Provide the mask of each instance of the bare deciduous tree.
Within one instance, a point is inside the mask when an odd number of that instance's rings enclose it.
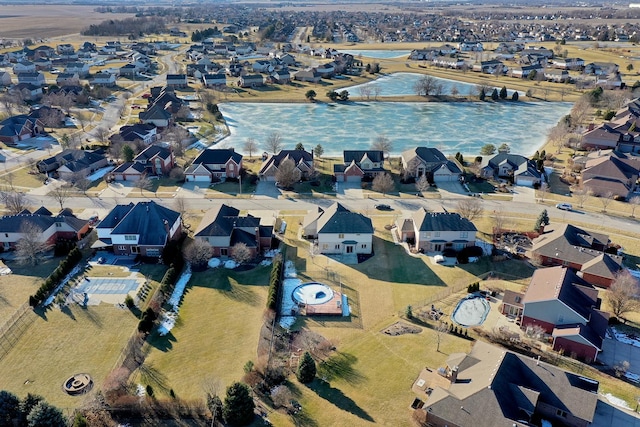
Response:
[[[575,102],[573,107],[571,113],[572,122],[574,126],[578,126],[582,124],[592,109],[589,101],[587,96],[583,96]]]
[[[609,191],[604,194],[600,195],[599,200],[602,205],[603,209],[603,212],[605,213],[607,212],[607,208],[611,202],[614,198],[614,193],[610,191]]]
[[[92,182],[83,174],[79,173],[73,175],[72,181],[75,188],[76,188],[84,194],[86,195],[87,190],[91,187]]]
[[[372,185],[372,189],[385,195],[391,191],[395,188],[395,183],[393,179],[390,174],[387,173],[377,174],[373,180]]]
[[[238,264],[242,264],[252,259],[252,255],[250,250],[245,243],[240,242],[232,246],[231,251],[231,256]]]
[[[392,143],[390,139],[384,135],[377,135],[373,140],[371,146],[371,150],[378,150],[383,152],[384,157],[388,157],[389,153],[392,148]]]
[[[64,210],[64,205],[66,201],[71,195],[71,189],[68,185],[64,184],[57,187],[49,193],[49,196],[53,198],[60,206],[60,210]]]
[[[282,137],[280,133],[276,132],[273,132],[268,135],[264,145],[266,150],[276,155],[282,148]]]
[[[288,158],[281,162],[275,175],[276,179],[281,186],[286,187],[290,187],[301,179],[301,172],[296,166],[293,160]]]
[[[26,197],[24,193],[13,191],[0,191],[0,198],[5,206],[10,215],[16,215],[23,211],[23,210],[27,208]]]
[[[212,256],[213,252],[212,246],[205,240],[200,239],[196,239],[186,246],[183,252],[186,261],[195,266],[201,266],[205,265]]]
[[[20,264],[38,265],[42,259],[43,253],[50,249],[50,245],[42,239],[43,230],[35,224],[29,221],[25,221],[20,228],[20,232],[22,236],[16,243],[16,258]]]
[[[252,157],[254,152],[258,150],[257,142],[252,138],[247,138],[244,143],[243,146],[243,150],[249,153],[249,157]]]
[[[619,318],[622,318],[626,321],[623,316],[627,313],[636,310],[640,307],[639,294],[640,290],[638,280],[634,277],[626,269],[622,269],[616,276],[609,289],[607,297],[609,304],[614,315]]]
[[[292,394],[288,387],[284,385],[278,385],[271,393],[271,397],[276,407],[281,407],[285,408],[291,405]]]
[[[542,182],[539,189],[540,199],[541,202],[544,202],[545,197],[549,189],[549,185],[545,182]]]
[[[493,231],[494,239],[498,239],[502,234],[502,232],[506,229],[507,223],[506,215],[501,207],[496,210],[494,210],[492,215]]]
[[[575,197],[578,202],[578,206],[583,209],[583,206],[591,196],[590,192],[586,189],[580,189],[573,192],[573,196]]]
[[[103,143],[107,142],[110,133],[109,130],[103,127],[97,127],[94,131],[95,138],[100,142]]]
[[[188,204],[187,200],[183,197],[179,196],[174,199],[174,201],[173,206],[174,210],[180,214],[183,225],[184,224],[187,217],[188,211]]]
[[[430,185],[427,178],[426,179],[426,175],[422,175],[421,177],[416,180],[415,186],[417,191],[420,192],[424,192],[428,190],[430,186]]]
[[[440,352],[439,348],[442,340],[443,336],[448,333],[448,328],[447,324],[441,321],[440,320],[436,326],[435,324],[434,331],[436,335],[437,352]]]
[[[143,173],[138,180],[134,182],[134,187],[140,190],[140,194],[143,195],[143,191],[151,189],[152,185],[151,181],[147,175]]]
[[[425,97],[435,93],[438,85],[438,80],[432,76],[428,75],[425,75],[418,80],[414,85],[414,92],[419,96],[423,96]]]
[[[482,215],[483,209],[482,203],[481,199],[475,198],[470,198],[462,200],[457,203],[457,208],[458,212],[462,217],[472,221]]]
[[[635,211],[638,206],[639,204],[640,206],[640,196],[634,196],[629,199],[629,203],[631,208],[631,217],[635,217]]]

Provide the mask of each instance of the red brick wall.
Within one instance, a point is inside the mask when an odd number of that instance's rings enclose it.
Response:
[[[595,360],[597,354],[597,350],[592,346],[587,345],[576,342],[563,337],[557,337],[554,342],[553,349],[557,351],[564,350],[564,355],[570,357],[574,353],[580,358],[586,359]]]
[[[612,284],[613,280],[611,279],[606,278],[587,273],[583,273],[583,279],[592,285],[607,288]]]
[[[551,334],[555,326],[554,324],[531,318],[527,316],[523,316],[522,323],[522,329],[526,329],[527,326],[532,325],[536,325],[541,327],[545,329],[545,332]]]

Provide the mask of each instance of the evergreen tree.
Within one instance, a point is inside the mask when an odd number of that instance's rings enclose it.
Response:
[[[16,418],[19,414],[19,400],[17,396],[10,392],[2,390],[0,393],[0,425],[12,425],[12,419]]]
[[[508,94],[506,86],[503,86],[500,91],[499,94],[500,99],[504,99],[503,100],[507,98]]]
[[[517,91],[513,91],[515,92],[512,94],[511,100],[514,101],[518,101],[519,99],[519,95]]]
[[[484,89],[483,87],[480,91],[479,95],[479,99],[480,101],[484,101],[486,97],[486,94]]]
[[[295,149],[296,150],[300,151],[304,151],[304,148],[303,144],[299,142],[299,143],[296,144]]]
[[[540,232],[543,226],[549,225],[550,220],[546,209],[544,209],[540,214],[537,219],[534,227],[535,231]]]
[[[123,145],[121,150],[122,158],[124,162],[130,162],[134,159],[135,154],[134,150],[128,145]]]
[[[228,424],[236,426],[242,426],[250,424],[254,417],[254,411],[255,405],[248,386],[243,383],[237,382],[230,385],[227,389],[223,409],[223,417]]]
[[[66,426],[67,422],[66,418],[60,410],[54,406],[42,401],[33,408],[27,417],[28,427],[55,427]]]
[[[499,98],[499,94],[497,89],[495,87],[491,95],[491,97],[493,101],[497,101]]]
[[[315,378],[316,374],[316,367],[315,362],[309,352],[305,352],[303,356],[300,360],[296,374],[297,377],[300,382],[305,384],[311,382]]]
[[[319,158],[323,155],[324,151],[323,147],[319,144],[314,148],[314,155],[318,158]]]

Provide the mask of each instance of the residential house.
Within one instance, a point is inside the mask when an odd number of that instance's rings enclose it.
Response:
[[[322,76],[314,69],[308,69],[304,70],[299,70],[293,74],[293,79],[299,81],[307,82],[316,83],[320,82]]]
[[[402,168],[408,176],[413,177],[417,179],[425,174],[429,182],[451,182],[459,181],[462,171],[462,166],[455,161],[447,159],[442,152],[435,148],[423,147],[418,147],[404,151],[401,155]]]
[[[581,187],[600,197],[606,197],[610,194],[617,198],[628,199],[637,188],[640,171],[640,157],[635,156],[614,151],[608,155],[586,160],[585,168],[581,174]]]
[[[120,165],[110,173],[116,181],[136,181],[145,176],[167,176],[171,170],[175,165],[175,158],[173,152],[170,147],[166,147],[161,145],[150,145],[135,157],[132,162],[126,162]]]
[[[454,58],[443,56],[441,57],[437,57],[432,60],[432,64],[437,67],[455,69],[462,69],[465,65],[465,61],[461,58],[458,57]]]
[[[194,235],[194,239],[205,241],[211,245],[213,250],[212,255],[216,257],[224,257],[232,255],[234,245],[241,243],[248,247],[253,259],[264,251],[271,249],[273,237],[273,225],[261,225],[261,218],[250,215],[240,216],[240,210],[224,204],[222,204],[216,208],[209,210],[204,216]]]
[[[50,59],[46,58],[39,58],[33,61],[33,62],[36,66],[36,71],[50,71],[52,68],[52,62]]]
[[[54,215],[44,207],[41,208],[32,213],[26,210],[16,215],[10,215],[0,216],[0,246],[4,251],[13,250],[19,240],[23,238],[27,227],[31,225],[37,227],[40,231],[38,234],[39,241],[52,246],[61,239],[77,241],[83,238],[89,231],[89,221],[80,219],[66,211],[58,215]]]
[[[618,89],[622,89],[625,87],[625,83],[622,80],[621,74],[618,72],[612,73],[598,76],[595,83],[597,87],[602,87],[600,88],[611,90]]]
[[[130,63],[122,66],[118,69],[118,73],[120,77],[134,78],[140,71],[140,69],[134,64]]]
[[[242,162],[243,156],[232,149],[204,149],[185,171],[185,181],[198,181],[211,182],[224,180],[227,178],[239,178],[242,168]]]
[[[518,292],[507,289],[504,292],[500,309],[500,313],[511,318],[514,318],[520,321],[522,317],[523,307],[522,298],[523,300],[524,295]]]
[[[528,78],[531,73],[535,72],[536,74],[544,70],[542,66],[538,64],[531,65],[525,65],[518,67],[511,67],[510,72],[511,76],[515,78],[524,78],[522,79]]]
[[[264,77],[259,74],[247,74],[240,76],[237,82],[237,86],[244,88],[248,88],[255,87],[264,86]]]
[[[160,257],[168,241],[180,239],[182,233],[180,213],[167,208],[152,201],[135,203],[131,203],[127,205],[117,205],[96,227],[98,241],[91,247],[111,247],[115,255],[122,255],[156,257]]]
[[[309,173],[313,170],[313,153],[302,150],[282,150],[277,154],[271,155],[264,161],[259,173],[260,180],[271,181],[277,181],[276,177],[278,168],[281,163],[286,160],[292,160],[300,172],[302,177],[307,177]]]
[[[544,70],[544,78],[548,81],[559,83],[564,83],[570,80],[569,72],[564,69],[552,69],[548,68]]]
[[[424,207],[415,212],[408,218],[402,218],[397,221],[396,231],[400,241],[408,243],[421,253],[430,252],[441,252],[447,249],[459,251],[466,247],[475,246],[477,229],[472,222],[456,213],[450,213],[445,210],[441,212],[429,212]]]
[[[45,83],[45,77],[43,73],[39,72],[34,72],[30,73],[21,73],[17,75],[17,79],[19,84],[30,84],[36,86],[43,86]]]
[[[117,135],[122,139],[122,141],[131,143],[139,140],[148,145],[156,141],[157,137],[157,127],[152,124],[135,124],[133,125],[126,125],[121,127]]]
[[[90,68],[89,64],[82,62],[71,62],[66,65],[65,70],[66,73],[76,73],[82,78],[88,76],[90,72]]]
[[[616,275],[622,269],[622,256],[615,254],[616,250],[611,248],[608,235],[585,230],[570,224],[563,224],[554,228],[547,226],[544,233],[532,241],[531,257],[541,264],[547,266],[563,265],[576,270],[578,275],[591,284],[606,288],[611,285]]]
[[[31,101],[39,99],[43,96],[42,86],[36,85],[29,83],[19,83],[9,88],[9,93],[11,94],[20,93],[20,96],[25,100]]]
[[[10,73],[6,71],[0,71],[0,86],[10,86],[12,83],[12,78]]]
[[[184,88],[188,87],[187,75],[185,74],[167,74],[166,79],[166,85],[167,87],[178,88]]]
[[[596,75],[594,76],[613,74],[611,73],[616,73],[619,71],[619,67],[616,63],[593,62],[594,63],[589,63],[585,65],[583,73],[586,75]]]
[[[477,340],[469,353],[453,353],[446,359],[446,366],[436,369],[424,368],[412,388],[425,402],[422,410],[426,425],[437,427],[471,426],[478,427],[524,427],[538,424],[541,419],[547,421],[550,425],[580,427],[587,427],[593,422],[598,401],[598,382],[584,376],[565,371],[544,362]]]
[[[335,64],[332,62],[328,63],[326,63],[318,65],[315,69],[315,70],[321,77],[322,78],[328,79],[332,77],[335,73]]]
[[[6,144],[15,144],[20,141],[33,137],[44,131],[44,124],[38,119],[24,114],[10,117],[0,122],[0,141]]]
[[[480,42],[460,42],[457,47],[459,51],[464,52],[481,52],[485,49],[483,49],[483,44]]]
[[[267,60],[257,60],[252,64],[252,68],[253,72],[258,73],[270,73],[274,70],[274,66],[271,61]]]
[[[59,73],[56,78],[56,84],[59,86],[74,85],[74,86],[79,84],[79,75],[76,73]]]
[[[220,88],[226,86],[226,75],[223,73],[218,73],[216,74],[203,74],[202,79],[204,86],[208,88]]]
[[[486,178],[492,178],[496,177],[510,179],[515,184],[530,187],[541,184],[544,175],[538,171],[536,162],[520,155],[502,152],[491,157],[485,156],[480,165],[480,175]]]
[[[173,123],[173,118],[171,113],[167,111],[159,104],[152,105],[146,110],[139,113],[139,118],[142,124],[152,124],[160,128],[165,128]]]
[[[497,60],[489,60],[485,61],[480,61],[479,63],[473,64],[472,69],[475,72],[479,72],[485,74],[491,74],[498,73],[503,74],[507,69],[501,61]]]
[[[382,150],[343,150],[343,164],[334,164],[334,174],[337,182],[360,182],[364,178],[372,179],[378,174],[386,172],[383,166],[384,162],[384,155]]]
[[[36,166],[40,172],[49,175],[54,175],[66,181],[73,181],[80,177],[85,177],[109,164],[103,150],[92,150],[66,149],[61,152],[53,156],[38,162]]]
[[[582,136],[581,148],[586,150],[611,149],[625,153],[636,153],[640,152],[640,99],[636,98],[619,110],[611,120],[596,127],[589,128]]]
[[[94,86],[99,86],[112,87],[116,85],[116,76],[114,73],[110,73],[106,71],[101,71],[96,73],[91,80],[91,84]]]
[[[74,53],[75,51],[74,46],[68,43],[63,43],[65,44],[58,44],[56,47],[56,52],[61,55],[70,55]]]
[[[291,79],[291,75],[288,69],[287,68],[283,68],[279,70],[275,70],[272,74],[271,72],[270,78],[273,83],[284,84],[286,84],[290,83]]]
[[[566,70],[582,70],[585,64],[583,59],[579,58],[562,58],[556,57],[551,60],[552,66],[559,69]]]
[[[543,328],[545,332],[553,336],[553,350],[562,351],[567,355],[590,361],[595,361],[598,354],[602,349],[602,342],[605,336],[609,315],[599,310],[600,304],[598,297],[598,290],[578,275],[571,269],[564,266],[558,266],[547,268],[537,269],[532,276],[530,283],[522,299],[523,309],[521,327],[525,330],[530,327],[537,326]]]
[[[319,207],[317,212],[312,212],[304,218],[302,226],[302,234],[305,238],[315,240],[312,244],[314,253],[329,254],[371,254],[373,249],[372,239],[374,230],[371,219],[359,213],[349,211],[346,207],[336,202],[325,210]]]
[[[16,63],[13,67],[13,73],[17,75],[23,73],[34,73],[38,70],[36,70],[36,66],[33,62],[25,60]]]

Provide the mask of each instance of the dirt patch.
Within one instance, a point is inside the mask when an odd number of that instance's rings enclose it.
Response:
[[[393,336],[397,336],[407,334],[417,334],[421,332],[422,328],[399,321],[381,331],[385,334]]]

